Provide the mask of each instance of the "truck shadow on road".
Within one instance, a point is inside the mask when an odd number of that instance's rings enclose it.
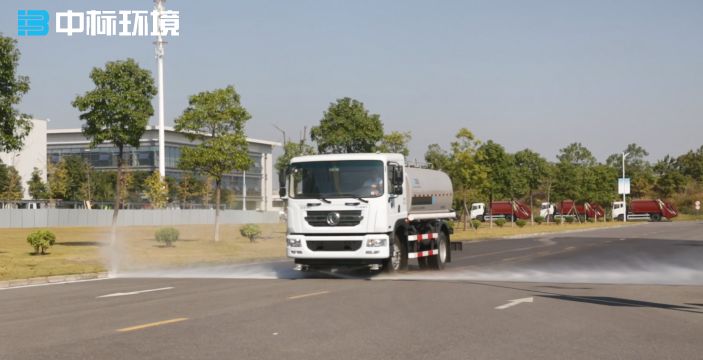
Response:
[[[697,308],[690,306],[679,305],[642,301],[638,300],[603,296],[574,296],[559,294],[553,294],[549,295],[536,295],[539,297],[560,300],[570,301],[618,307],[634,307],[657,308],[671,310],[682,311],[694,313],[703,314],[703,311],[699,311]]]

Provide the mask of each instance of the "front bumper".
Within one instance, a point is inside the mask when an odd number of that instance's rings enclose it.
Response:
[[[289,234],[286,236],[287,248],[287,257],[295,259],[385,259],[389,257],[389,246],[390,240],[387,234],[343,235],[321,235],[319,236],[307,234]],[[379,246],[371,246],[372,243],[383,243]]]

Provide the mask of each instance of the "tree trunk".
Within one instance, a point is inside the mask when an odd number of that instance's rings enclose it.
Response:
[[[533,202],[533,195],[532,190],[531,188],[529,192],[530,198],[530,208],[531,226],[534,226],[534,216],[533,209],[534,211]]]
[[[123,147],[118,145],[117,177],[116,179],[114,207],[113,211],[111,227],[110,245],[111,251],[114,255],[116,243],[116,237],[118,213],[121,202],[121,196],[123,181]],[[113,275],[117,270],[117,264],[114,262],[117,261],[113,258],[110,265],[110,271]]]
[[[468,214],[466,212],[466,194],[464,190],[463,195],[463,206],[464,210],[462,211],[463,215],[463,230],[466,231],[467,227],[467,216]]]
[[[214,241],[217,242],[219,241],[219,222],[220,204],[221,200],[220,198],[221,192],[220,190],[221,182],[220,178],[215,181],[216,185],[216,201],[215,216],[214,237]]]
[[[487,204],[489,211],[489,228],[492,228],[493,224],[492,202],[493,200],[493,190],[491,190],[489,197],[489,203]],[[484,213],[485,215],[485,210]]]

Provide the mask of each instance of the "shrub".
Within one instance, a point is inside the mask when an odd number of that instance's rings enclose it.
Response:
[[[173,242],[177,241],[179,238],[179,232],[176,228],[168,227],[166,228],[162,228],[156,231],[155,236],[156,241],[164,243],[166,247],[171,247]]]
[[[505,225],[506,221],[505,219],[497,219],[494,221],[497,226],[501,228]]]
[[[534,217],[534,222],[538,224],[542,224],[545,220],[545,218],[541,216],[538,216]]]
[[[563,220],[570,224],[574,222],[575,220],[576,219],[572,216],[567,216],[569,217],[563,217]]]
[[[519,227],[521,228],[525,226],[527,223],[526,221],[522,219],[517,219],[519,220],[516,220],[515,224]]]
[[[51,231],[47,230],[39,230],[33,232],[29,234],[27,238],[27,242],[34,248],[34,254],[46,254],[46,250],[55,244],[56,237]]]
[[[247,224],[240,228],[240,234],[245,237],[249,239],[252,243],[254,242],[256,237],[257,237],[261,234],[261,230],[258,225],[252,224]]]
[[[472,220],[471,221],[471,225],[472,225],[474,229],[478,229],[481,225],[481,221],[480,221],[476,219]]]

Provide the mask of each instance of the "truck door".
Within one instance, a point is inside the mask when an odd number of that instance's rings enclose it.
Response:
[[[405,174],[404,176],[403,166],[397,163],[389,162],[388,165],[388,178],[386,182],[388,184],[387,189],[389,195],[388,200],[388,224],[392,227],[395,222],[398,219],[407,217],[408,205],[406,200],[408,195],[404,190]]]

